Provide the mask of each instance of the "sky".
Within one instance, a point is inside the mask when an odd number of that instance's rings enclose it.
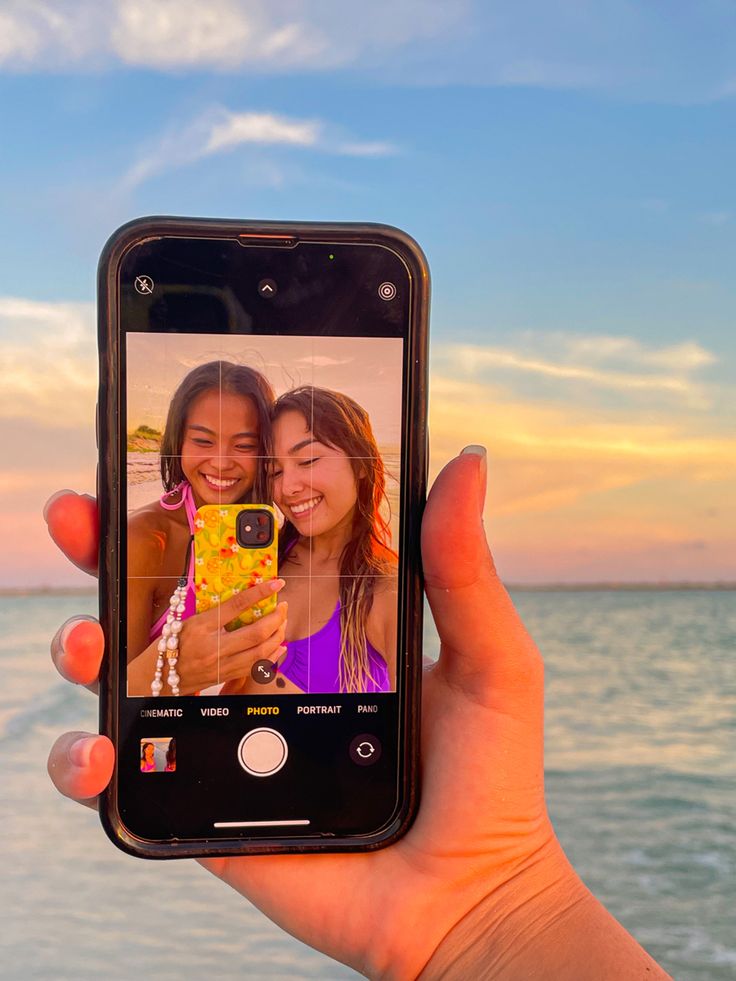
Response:
[[[184,335],[133,333],[127,337],[127,431],[132,434],[142,423],[162,433],[173,394],[188,372],[200,365],[219,359],[255,368],[267,379],[277,397],[294,388],[306,385],[342,392],[357,402],[369,415],[372,430],[378,445],[399,448],[401,441],[402,340],[398,338],[363,337],[289,337],[287,346],[279,336],[253,336],[188,334]]]
[[[736,407],[733,393],[736,362],[736,8],[725,0],[698,3],[561,0],[345,2],[198,0],[6,1],[0,5],[0,414],[3,436],[0,488],[1,587],[81,585],[91,581],[56,554],[39,513],[45,498],[60,486],[88,492],[94,487],[95,277],[99,250],[118,224],[142,214],[173,214],[273,219],[380,221],[403,227],[419,241],[428,257],[433,279],[431,331],[431,457],[433,474],[466,443],[485,443],[489,452],[489,493],[484,520],[500,572],[509,583],[736,580]]]

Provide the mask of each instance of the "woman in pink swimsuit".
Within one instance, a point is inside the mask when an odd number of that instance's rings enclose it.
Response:
[[[141,748],[141,753],[140,766],[141,772],[151,772],[155,771],[155,748],[153,743],[149,742],[144,742]]]
[[[274,500],[287,519],[280,536],[279,572],[287,580],[283,595],[289,604],[286,651],[273,682],[257,686],[248,679],[243,690],[254,693],[297,692],[318,693],[394,691],[395,685],[397,598],[397,557],[390,547],[390,532],[386,518],[385,469],[365,410],[345,394],[305,386],[286,393],[276,401],[273,416],[274,466],[272,472]]]
[[[178,653],[179,695],[193,694],[208,686],[248,674],[252,661],[280,651],[285,609],[281,604],[274,615],[259,622],[259,630],[240,629],[223,637],[216,618],[195,614],[193,579],[192,535],[195,510],[203,504],[261,503],[271,501],[263,459],[270,449],[270,410],[275,396],[268,382],[257,370],[223,361],[213,361],[195,368],[180,383],[170,405],[161,445],[161,473],[165,493],[161,500],[140,508],[128,518],[128,695],[150,696],[156,666],[158,640],[169,612],[170,600],[180,578],[187,580]]]

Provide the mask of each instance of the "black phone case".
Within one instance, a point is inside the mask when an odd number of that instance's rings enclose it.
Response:
[[[98,313],[99,389],[96,420],[99,454],[97,485],[100,523],[99,584],[100,620],[107,643],[100,674],[100,730],[118,747],[118,685],[119,559],[123,520],[118,489],[125,476],[119,469],[119,353],[120,323],[117,271],[125,252],[143,240],[164,235],[191,238],[247,237],[256,243],[277,244],[295,239],[328,244],[370,244],[386,246],[399,254],[409,270],[412,283],[409,342],[405,364],[409,366],[404,391],[406,420],[403,513],[405,532],[401,545],[411,557],[412,576],[407,578],[404,593],[409,608],[399,610],[399,639],[414,656],[405,658],[400,719],[404,720],[399,761],[400,803],[390,823],[373,835],[306,840],[298,836],[245,842],[240,839],[157,842],[140,839],[129,832],[118,815],[117,762],[111,783],[100,799],[100,818],[107,835],[121,850],[138,857],[161,859],[285,853],[356,852],[373,850],[390,845],[406,833],[415,818],[419,804],[419,756],[423,599],[420,559],[420,528],[427,487],[428,444],[427,439],[429,272],[425,256],[416,242],[402,230],[382,224],[250,221],[161,216],[136,219],[120,227],[104,245],[98,267]]]

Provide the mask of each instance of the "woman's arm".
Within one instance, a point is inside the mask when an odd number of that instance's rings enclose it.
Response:
[[[128,520],[127,577],[127,656],[130,670],[132,663],[142,655],[147,655],[150,642],[150,631],[154,621],[154,602],[156,595],[156,587],[162,574],[168,537],[167,530],[158,517],[146,508],[131,515]],[[154,656],[149,677],[149,691],[155,660]],[[172,594],[177,581],[172,580]]]
[[[128,522],[127,626],[127,691],[129,696],[150,696],[158,653],[157,649],[158,639],[150,641],[150,633],[154,620],[154,604],[156,596],[156,587],[162,574],[168,537],[166,528],[160,517],[147,508],[130,515]],[[172,593],[177,581],[172,579]]]

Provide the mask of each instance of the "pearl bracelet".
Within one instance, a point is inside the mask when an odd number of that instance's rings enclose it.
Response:
[[[158,651],[154,679],[151,684],[151,692],[154,697],[158,697],[164,686],[162,678],[165,656],[168,663],[169,670],[167,681],[174,696],[178,696],[180,692],[179,687],[180,678],[176,670],[179,650],[179,639],[182,628],[182,616],[185,611],[185,603],[188,586],[188,579],[183,577],[178,580],[177,587],[171,597],[169,604],[169,611],[162,629],[162,635],[158,643]]]

